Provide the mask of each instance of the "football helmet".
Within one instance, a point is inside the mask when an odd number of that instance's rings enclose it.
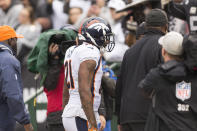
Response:
[[[115,46],[114,35],[112,32],[111,27],[105,20],[99,17],[92,17],[87,19],[81,24],[78,35],[79,42],[87,42],[92,44],[98,47],[99,49],[106,48],[106,51],[111,52]]]

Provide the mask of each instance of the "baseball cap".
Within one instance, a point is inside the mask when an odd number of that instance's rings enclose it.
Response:
[[[0,26],[0,41],[4,41],[12,38],[24,38],[24,36],[19,34],[16,34],[15,30],[11,27],[6,25],[2,26]]]
[[[160,9],[152,9],[146,16],[145,21],[147,26],[152,26],[156,27],[159,26],[163,26],[167,24],[168,23],[168,19],[166,14],[165,11],[164,11]]]
[[[183,49],[182,45],[183,41],[183,37],[180,33],[172,31],[172,32],[167,33],[166,35],[161,37],[158,41],[161,46],[162,44],[162,46],[169,54],[176,55],[182,55],[183,53]]]
[[[115,9],[116,11],[121,9],[125,7],[126,5],[124,1],[122,0],[110,0],[108,4],[108,7],[111,8]]]

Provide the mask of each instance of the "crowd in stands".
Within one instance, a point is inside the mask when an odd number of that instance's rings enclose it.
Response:
[[[109,22],[115,35],[115,39],[116,43],[115,49],[110,53],[105,53],[104,56],[107,61],[116,62],[121,62],[125,51],[135,42],[135,38],[137,25],[144,21],[144,15],[148,13],[151,8],[160,8],[157,3],[157,1],[153,1],[152,3],[147,0],[147,2],[137,5],[133,8],[128,10],[122,11],[128,4],[132,2],[131,0],[0,0],[0,25],[9,25],[15,29],[16,29],[17,33],[24,34],[25,38],[18,41],[18,51],[19,59],[23,59],[20,57],[28,54],[29,49],[30,50],[34,47],[41,32],[45,31],[49,29],[59,29],[66,24],[71,24],[79,28],[82,21],[86,18],[93,16],[98,16],[103,18]],[[176,31],[184,34],[188,31],[187,24],[183,21],[170,15],[169,16],[169,31]],[[140,0],[133,0],[133,3],[142,1]],[[180,3],[180,0],[175,1]],[[24,49],[28,51],[24,51]]]

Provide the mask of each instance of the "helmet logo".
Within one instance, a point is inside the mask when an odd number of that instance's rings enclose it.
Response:
[[[87,28],[92,28],[97,30],[99,32],[102,28],[103,32],[103,35],[106,35],[106,31],[107,31],[111,30],[103,23],[95,23],[91,25]]]
[[[87,28],[91,25],[95,23],[99,23],[99,21],[97,20],[93,20],[86,25]]]

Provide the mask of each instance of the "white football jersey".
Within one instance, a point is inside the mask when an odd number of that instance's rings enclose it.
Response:
[[[84,61],[89,60],[93,60],[96,62],[96,66],[93,79],[93,83],[91,89],[93,97],[93,108],[95,112],[98,112],[98,107],[99,109],[101,97],[99,91],[101,83],[102,73],[103,75],[102,68],[102,62],[100,52],[98,48],[90,44],[84,42],[82,45],[77,46],[73,46],[68,49],[65,55],[64,63],[65,67],[65,80],[67,83],[69,89],[69,93],[70,95],[68,104],[65,107],[62,117],[71,117],[78,116],[87,120],[87,119],[84,112],[82,108],[82,106],[79,93],[78,91],[79,87],[78,82],[78,75],[80,64]]]

